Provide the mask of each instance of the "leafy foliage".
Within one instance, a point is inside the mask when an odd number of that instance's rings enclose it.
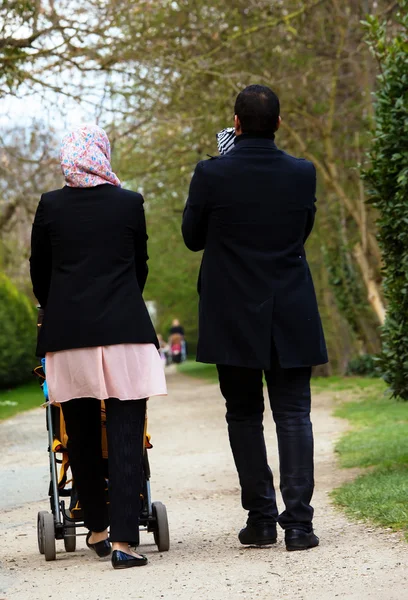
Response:
[[[356,357],[349,361],[347,368],[346,375],[351,376],[355,376],[378,377],[379,375],[377,361],[375,356],[368,354],[363,354]]]
[[[41,123],[34,123],[29,127],[19,127],[15,125],[11,128],[0,128],[0,266],[20,289],[32,288],[27,285],[27,263],[29,250],[31,225],[41,194],[45,191],[60,187],[63,181],[56,155],[58,144],[56,134],[48,128],[46,132]]]
[[[329,281],[333,289],[339,310],[345,315],[352,330],[358,336],[361,331],[359,320],[361,313],[366,307],[366,302],[363,293],[361,282],[361,278],[347,248],[338,240],[336,240],[336,245],[328,249],[325,253],[325,261],[329,276]]]
[[[317,228],[308,243],[307,252],[315,280],[334,370],[344,370],[350,356],[359,352],[377,352],[379,344],[378,321],[367,300],[370,296],[354,255],[354,245],[361,243],[376,286],[380,284],[380,254],[375,236],[373,211],[361,197],[359,176],[355,167],[361,157],[371,116],[370,86],[377,69],[362,42],[363,32],[360,21],[368,7],[366,2],[327,0],[291,0],[273,3],[253,0],[234,0],[192,3],[182,0],[165,6],[153,3],[143,17],[149,37],[149,53],[145,68],[150,73],[149,86],[155,86],[153,73],[159,72],[162,92],[155,104],[152,118],[143,123],[139,112],[133,122],[138,129],[138,140],[126,137],[133,120],[129,115],[126,129],[117,128],[117,167],[127,184],[145,192],[150,233],[151,277],[146,290],[147,297],[158,302],[160,327],[165,327],[172,316],[181,318],[185,322],[190,341],[197,336],[197,296],[195,291],[199,257],[185,252],[179,233],[181,216],[192,172],[197,162],[216,152],[215,132],[232,123],[234,99],[238,91],[250,83],[265,83],[277,91],[281,100],[283,123],[277,139],[278,145],[286,151],[312,160],[317,167],[319,188]],[[330,244],[330,260],[336,273],[328,272],[321,251]],[[346,249],[339,262],[337,242]],[[378,10],[383,10],[389,3],[378,2]],[[140,87],[135,88],[135,95],[140,94]]]
[[[383,346],[380,361],[380,367],[385,381],[389,384],[394,395],[408,401],[408,0],[399,0],[400,11],[399,15],[400,33],[390,40],[387,34],[386,23],[376,18],[370,18],[366,23],[368,34],[368,42],[373,53],[379,61],[381,72],[378,78],[378,88],[376,92],[375,130],[369,155],[372,165],[364,173],[369,200],[378,210],[379,241],[383,253],[384,265],[384,287],[385,295],[388,300],[388,312],[386,322],[382,332]]]
[[[197,335],[197,305],[196,282],[200,256],[187,253],[180,237],[180,220],[191,175],[197,161],[216,151],[215,132],[232,123],[234,98],[239,90],[251,83],[263,83],[275,89],[281,98],[283,123],[277,141],[284,150],[315,162],[318,174],[318,216],[316,228],[306,250],[315,282],[334,371],[344,371],[350,357],[361,352],[376,353],[379,345],[378,316],[367,282],[376,289],[380,306],[381,256],[375,234],[374,209],[365,203],[356,165],[362,160],[373,112],[370,95],[377,68],[364,43],[361,22],[367,11],[385,13],[392,24],[394,9],[388,0],[275,0],[210,0],[163,2],[118,0],[32,1],[17,0],[0,3],[0,21],[4,22],[0,35],[0,96],[40,93],[45,102],[58,98],[57,120],[60,124],[67,96],[87,107],[110,133],[116,170],[126,186],[145,194],[150,239],[151,273],[145,297],[158,303],[159,330],[165,335],[171,318],[179,317],[185,324],[192,352]],[[0,192],[0,230],[5,231],[4,268],[24,288],[19,258],[25,261],[29,217],[36,205],[37,195],[6,193]],[[30,181],[30,175],[19,175],[20,154],[9,164],[11,144],[7,142],[0,153],[0,168],[7,192],[23,189],[20,179]],[[41,174],[50,173],[47,156],[38,165]],[[355,246],[360,247],[367,269],[356,259]],[[329,264],[321,258],[324,250],[328,248]],[[43,192],[50,182],[44,179]]]
[[[148,50],[140,47],[142,35],[146,36],[150,0],[140,0],[133,2],[126,0],[55,0],[1,0],[0,5],[0,99],[9,95],[26,95],[40,94],[44,101],[53,98],[58,101],[59,114],[63,109],[63,100],[68,97],[98,111],[99,116],[114,109],[115,115],[125,116],[127,112],[134,113],[140,107],[139,96],[132,93],[134,85],[144,86],[144,101],[150,96],[144,78],[146,73],[140,56],[147,56]],[[155,36],[152,28],[147,34],[149,42]],[[128,49],[135,44],[137,50],[133,53]],[[160,85],[161,81],[158,72],[156,86]],[[103,111],[100,106],[103,97]]]
[[[0,337],[0,388],[12,387],[25,382],[31,377],[31,371],[35,363],[35,351],[36,323],[35,310],[26,297],[18,291],[8,278],[0,272],[0,320],[1,324]]]

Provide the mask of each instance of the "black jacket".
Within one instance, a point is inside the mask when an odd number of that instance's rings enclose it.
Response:
[[[148,272],[147,238],[142,195],[106,184],[91,188],[75,188],[67,187],[44,194],[38,206],[32,231],[30,267],[34,293],[45,312],[37,349],[38,356],[44,356],[46,352],[123,343],[157,343],[157,338],[142,296]]]
[[[282,367],[289,368],[322,364],[328,361],[324,337],[311,275],[304,251],[304,244],[313,227],[315,212],[316,173],[313,164],[305,160],[292,157],[277,148],[272,140],[243,136],[238,138],[235,147],[228,154],[198,163],[191,182],[189,195],[184,214],[182,230],[186,246],[193,251],[204,250],[198,285],[200,295],[198,361],[253,368],[269,369],[271,365],[271,345],[275,344]]]

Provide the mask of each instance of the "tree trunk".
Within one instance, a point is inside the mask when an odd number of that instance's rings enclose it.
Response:
[[[360,243],[357,243],[354,248],[354,256],[360,268],[367,291],[368,300],[378,319],[381,325],[384,325],[386,312],[380,293],[380,288],[374,279],[372,272],[362,247]]]
[[[0,231],[1,231],[6,227],[10,220],[13,216],[17,208],[17,202],[11,202],[5,206],[3,210],[4,211],[0,213]]]

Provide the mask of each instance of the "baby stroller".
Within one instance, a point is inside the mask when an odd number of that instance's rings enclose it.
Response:
[[[182,336],[177,333],[171,335],[169,344],[170,348],[171,362],[174,364],[180,364],[183,360],[183,345],[184,341]]]
[[[68,480],[69,460],[67,449],[67,437],[62,411],[59,405],[47,403],[46,408],[46,418],[48,434],[48,447],[50,466],[50,476],[49,495],[51,512],[44,511],[38,512],[37,523],[37,532],[39,552],[44,555],[46,561],[56,560],[56,540],[63,540],[66,552],[74,552],[76,548],[76,536],[84,534],[77,534],[77,530],[84,526],[81,507],[77,497],[74,479]],[[152,502],[150,487],[150,471],[147,450],[151,448],[150,438],[145,427],[143,463],[143,488],[141,496],[140,530],[153,533],[155,542],[160,552],[168,551],[170,546],[169,530],[166,507],[160,502]],[[103,403],[101,403],[101,428],[103,455],[107,467],[108,454],[107,449],[106,426],[106,417]],[[42,364],[33,371],[39,377],[45,398],[48,402],[48,393],[45,369],[45,359],[41,359]]]

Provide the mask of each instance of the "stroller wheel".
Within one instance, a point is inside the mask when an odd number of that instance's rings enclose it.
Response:
[[[64,534],[64,545],[66,552],[75,552],[76,548],[76,538],[75,529],[73,528],[66,528]]]
[[[43,511],[38,514],[38,542],[40,553],[45,554],[45,561],[52,561],[56,559],[56,548],[55,535],[54,516],[47,512]]]
[[[40,554],[44,554],[44,550],[43,529],[43,521],[44,517],[47,513],[47,511],[42,511],[38,513],[37,518],[37,535],[38,547]]]
[[[170,541],[169,528],[166,508],[164,504],[160,502],[153,502],[152,507],[153,517],[155,518],[154,539],[159,551],[162,552],[168,551],[170,547]]]

